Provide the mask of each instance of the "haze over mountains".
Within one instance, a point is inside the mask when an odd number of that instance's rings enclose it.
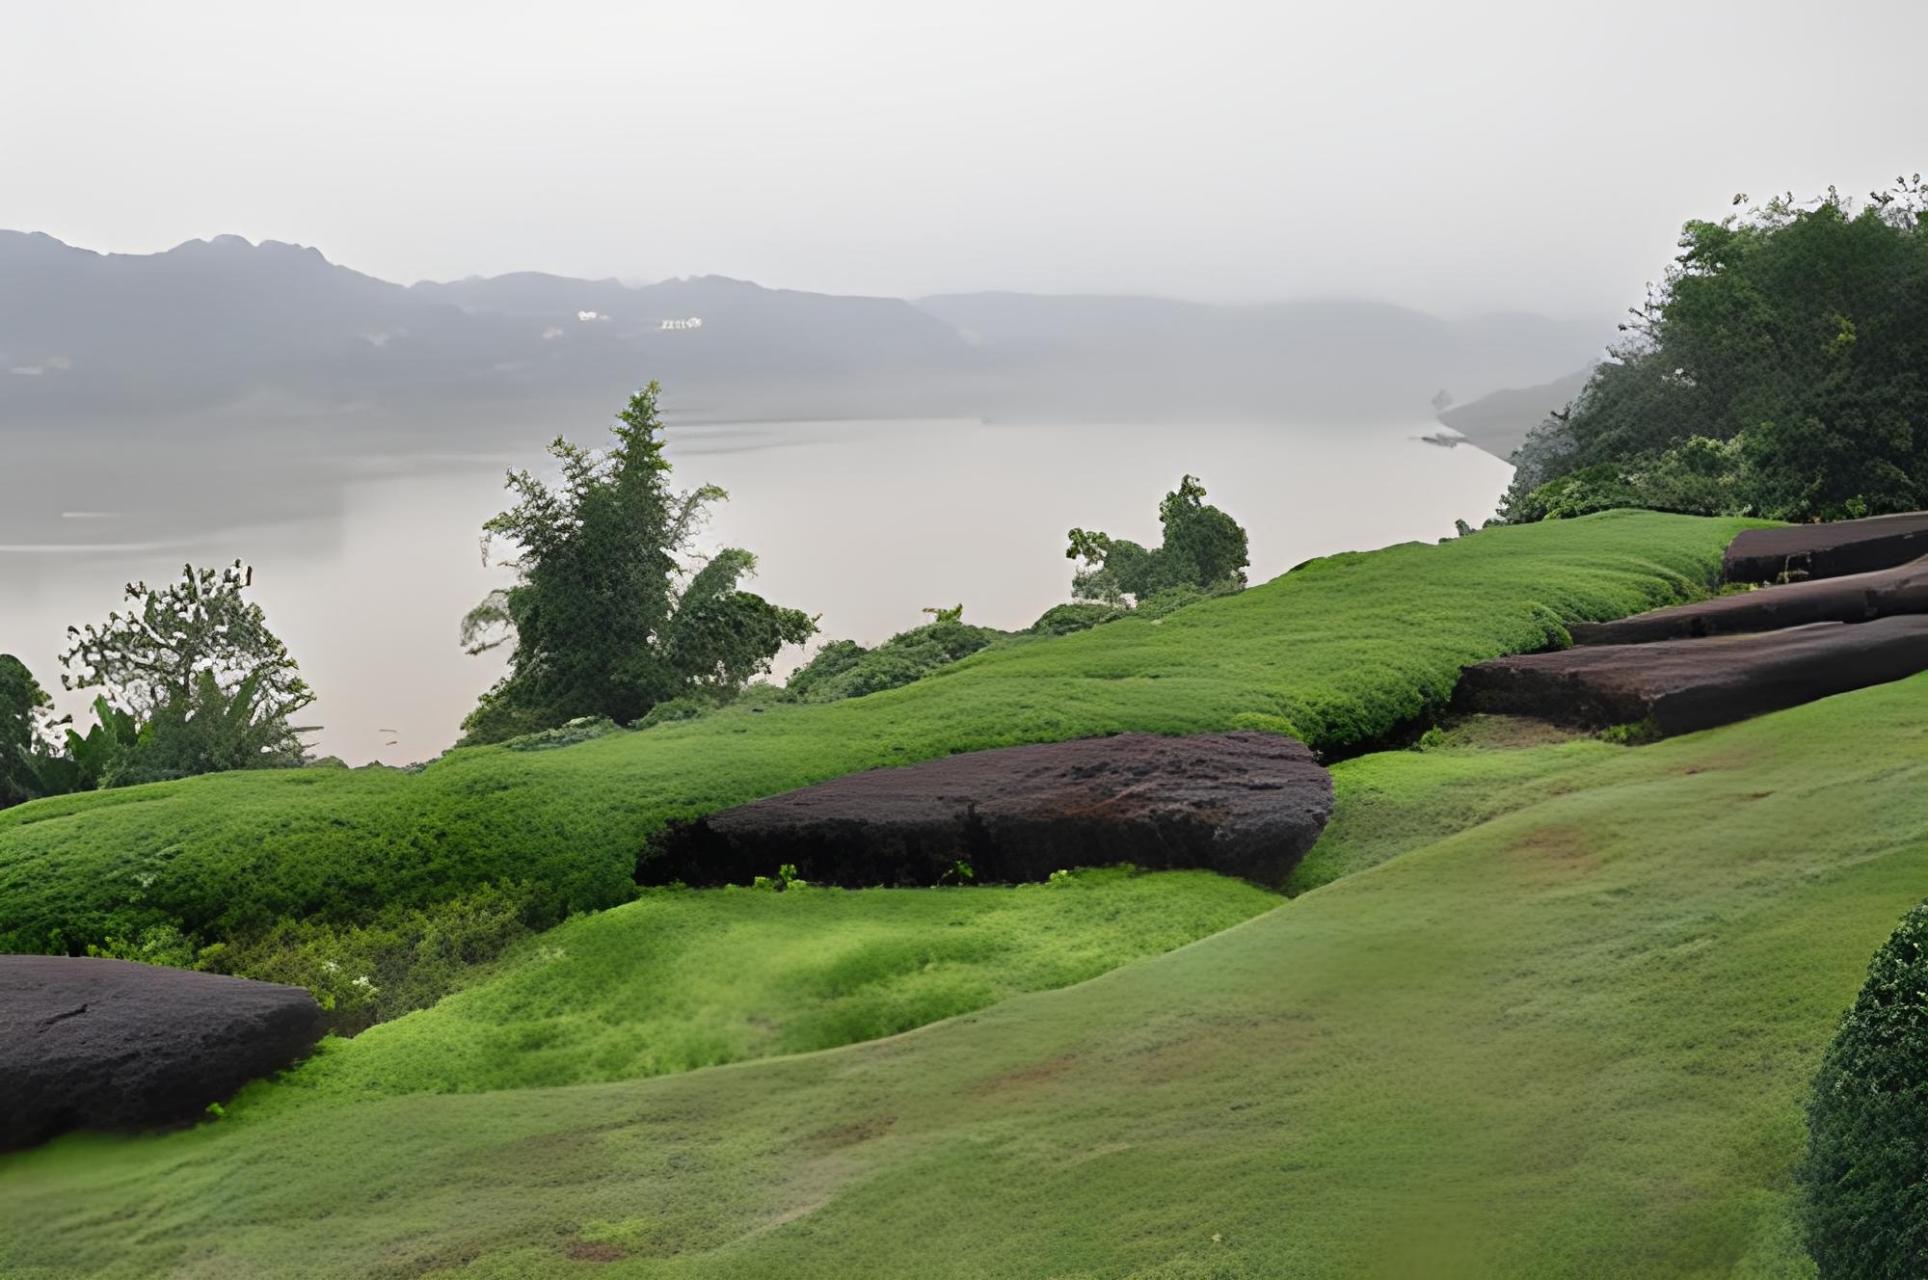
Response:
[[[1510,312],[1454,322],[1388,303],[1342,298],[1222,307],[1154,298],[955,294],[911,300],[803,293],[712,275],[636,286],[531,273],[402,286],[332,263],[314,248],[222,236],[151,255],[98,254],[38,233],[0,231],[0,417],[13,426],[50,428],[76,422],[291,413],[408,421],[432,408],[479,423],[580,406],[600,418],[642,378],[661,379],[678,416],[743,419],[958,415],[1013,419],[1219,417],[1424,419],[1437,389],[1466,401],[1500,388],[1547,382],[1595,360],[1611,326]]]
[[[1440,421],[1477,446],[1501,458],[1508,458],[1523,444],[1529,432],[1554,413],[1565,411],[1589,382],[1596,366],[1592,363],[1547,383],[1496,391],[1471,402],[1446,408],[1438,416]]]

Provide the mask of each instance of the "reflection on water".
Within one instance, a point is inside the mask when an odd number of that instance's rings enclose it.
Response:
[[[1250,531],[1254,582],[1317,555],[1451,534],[1455,517],[1477,522],[1490,513],[1510,473],[1505,464],[1473,448],[1441,449],[1420,442],[1423,424],[1379,428],[994,425],[949,421],[672,425],[669,450],[680,486],[717,482],[732,494],[705,534],[706,545],[745,545],[761,558],[755,589],[777,602],[822,613],[824,635],[873,642],[922,620],[921,607],[962,603],[969,622],[1019,628],[1066,595],[1072,567],[1063,557],[1066,529],[1077,525],[1156,543],[1156,502],[1188,471]],[[525,450],[403,455],[329,452],[329,441],[200,454],[174,469],[136,451],[76,459],[57,449],[13,450],[0,476],[0,648],[16,653],[50,686],[67,625],[104,617],[127,580],[171,577],[183,562],[251,561],[257,597],[322,697],[310,711],[318,750],[355,762],[427,759],[449,745],[478,693],[500,674],[500,657],[467,658],[456,643],[459,616],[505,575],[480,562],[479,524],[503,506],[502,467],[544,462],[536,432]],[[62,708],[79,710],[87,695],[63,694]]]

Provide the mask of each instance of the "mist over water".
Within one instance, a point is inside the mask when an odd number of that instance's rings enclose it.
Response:
[[[1455,517],[1477,524],[1491,513],[1511,468],[1473,447],[1441,448],[1418,439],[1437,425],[1418,420],[1370,425],[983,424],[959,419],[671,424],[667,442],[679,489],[712,482],[730,491],[702,542],[747,547],[760,557],[753,589],[776,602],[822,613],[820,640],[847,637],[869,644],[924,621],[922,607],[963,604],[967,622],[1019,629],[1069,594],[1064,532],[1073,524],[1155,543],[1157,501],[1189,472],[1249,531],[1255,584],[1317,555],[1451,535]],[[509,444],[496,432],[462,452],[441,432],[434,452],[386,452],[365,436],[348,452],[335,437],[302,449],[279,443],[143,449],[137,441],[79,456],[49,448],[0,476],[0,651],[16,653],[53,690],[66,626],[105,618],[127,581],[175,576],[183,563],[251,562],[257,598],[321,696],[305,716],[316,751],[352,762],[425,760],[451,745],[476,698],[503,670],[500,656],[467,657],[456,639],[460,615],[508,575],[481,562],[480,523],[504,507],[503,468],[541,468],[541,430]],[[82,711],[91,694],[55,692],[63,710]],[[793,649],[780,658],[779,675],[808,655]]]

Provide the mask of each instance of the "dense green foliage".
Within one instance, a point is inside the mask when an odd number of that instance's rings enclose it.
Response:
[[[1737,522],[1624,512],[1570,522],[1497,529],[1437,546],[1414,544],[1320,559],[1264,586],[1192,605],[1155,622],[1129,618],[1074,634],[987,649],[911,686],[824,705],[757,704],[552,750],[460,749],[421,771],[324,768],[222,775],[131,790],[38,801],[0,813],[0,949],[70,951],[167,927],[205,943],[245,944],[294,919],[313,929],[364,926],[384,911],[433,906],[490,884],[514,890],[529,926],[628,900],[641,844],[661,824],[856,770],[968,750],[1133,730],[1180,732],[1260,726],[1293,733],[1321,749],[1367,743],[1444,704],[1464,663],[1561,640],[1564,621],[1609,618],[1686,598],[1710,586]]]
[[[60,795],[152,780],[144,764],[154,761],[152,721],[145,727],[130,713],[110,704],[103,694],[92,702],[94,721],[83,735],[66,717],[58,723],[62,741],[59,749],[42,750],[37,761],[42,795]],[[272,761],[293,764],[292,760]]]
[[[51,699],[22,662],[12,654],[0,654],[0,809],[46,794],[40,776],[43,726],[51,710]]]
[[[1628,341],[1596,373],[1572,407],[1537,429],[1515,456],[1517,473],[1502,510],[1510,521],[1532,521],[1630,505],[1702,514],[1757,514],[1787,519],[1829,519],[1913,509],[1928,503],[1928,191],[1917,176],[1859,206],[1835,193],[1805,207],[1786,197],[1724,220],[1688,222],[1666,280],[1635,316]]]
[[[597,454],[559,437],[549,446],[563,473],[556,488],[524,470],[508,474],[516,505],[485,523],[485,539],[504,539],[517,549],[515,586],[493,593],[464,618],[463,639],[475,653],[513,640],[509,674],[488,691],[464,724],[467,743],[485,743],[550,729],[580,717],[603,717],[625,725],[640,720],[657,704],[682,696],[726,702],[754,676],[766,672],[782,645],[801,643],[815,633],[814,620],[799,610],[775,606],[740,586],[756,567],[753,555],[737,547],[721,550],[689,572],[683,566],[708,507],[728,496],[714,485],[679,494],[669,487],[655,383],[633,396],[612,427],[613,445]]]
[[[874,1039],[991,1005],[1015,993],[1065,986],[1231,926],[1278,903],[1276,895],[1202,871],[1146,874],[1104,869],[1013,888],[926,889],[652,890],[626,906],[577,918],[520,947],[485,981],[424,1010],[349,1040],[330,1041],[320,1055],[255,1097],[268,1106],[317,1094],[343,1099],[412,1092],[455,1092],[621,1080]]]
[[[1150,548],[1100,532],[1070,529],[1067,558],[1083,562],[1072,584],[1073,598],[1108,603],[1144,599],[1175,588],[1190,588],[1210,594],[1243,587],[1249,559],[1247,533],[1227,513],[1203,501],[1206,491],[1196,477],[1185,475],[1176,490],[1163,497],[1159,510],[1163,535],[1160,547]]]
[[[1061,635],[1083,630],[1128,616],[1132,612],[1120,605],[1094,601],[1081,601],[1057,605],[1045,611],[1027,630],[1030,635]]]
[[[993,629],[969,625],[956,618],[932,622],[895,635],[872,650],[845,639],[822,646],[808,662],[791,675],[784,686],[789,699],[804,702],[830,702],[907,685],[976,652],[1007,639],[1006,634]]]
[[[614,1084],[292,1106],[138,1141],[68,1140],[0,1163],[0,1271],[40,1274],[567,1276],[806,1277],[913,1274],[925,1277],[1479,1277],[1788,1280],[1813,1274],[1800,1243],[1793,1172],[1806,1140],[1801,1112],[1825,1044],[1878,946],[1928,878],[1928,679],[1917,678],[1633,750],[1591,743],[1401,751],[1370,758],[1375,804],[1408,842],[1378,850],[1378,862],[1227,932],[1065,990],[1021,997],[911,1034],[830,1051]],[[1463,542],[1528,546],[1501,529]],[[1362,792],[1342,783],[1336,830]]]
[[[1808,1110],[1810,1147],[1802,1169],[1805,1237],[1823,1280],[1908,1280],[1928,1274],[1928,904],[1914,908],[1874,958],[1864,986],[1824,1057]]]
[[[262,606],[244,599],[253,573],[239,562],[218,571],[185,566],[181,579],[160,588],[137,582],[126,587],[127,611],[112,611],[105,622],[70,630],[73,641],[63,657],[63,684],[70,689],[102,688],[94,706],[97,726],[86,735],[67,730],[65,760],[49,763],[50,792],[118,786],[232,770],[296,766],[306,750],[292,718],[316,699],[284,645],[268,627]]]

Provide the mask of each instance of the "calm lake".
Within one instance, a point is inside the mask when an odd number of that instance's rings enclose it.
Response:
[[[1477,524],[1491,514],[1511,468],[1473,447],[1444,448],[1419,440],[1437,424],[1418,422],[1370,427],[985,424],[951,420],[670,425],[678,488],[716,482],[732,495],[705,534],[706,545],[743,545],[761,558],[754,589],[780,603],[822,613],[823,636],[872,643],[923,621],[921,607],[963,604],[967,622],[1019,628],[1069,594],[1064,534],[1073,524],[1155,544],[1157,502],[1188,471],[1250,532],[1254,583],[1317,555],[1451,535],[1455,517]],[[105,618],[127,581],[178,575],[182,562],[253,564],[256,596],[321,697],[309,714],[316,750],[354,762],[426,760],[450,745],[477,695],[500,674],[499,658],[465,656],[457,642],[458,618],[506,575],[481,563],[478,527],[504,505],[503,468],[544,464],[540,430],[523,446],[429,453],[359,447],[348,463],[324,441],[311,444],[312,462],[213,450],[174,473],[156,461],[168,451],[10,447],[0,480],[0,651],[19,655],[46,686],[56,687],[66,626]],[[57,694],[63,709],[79,711],[92,695]],[[780,673],[806,655],[784,654]]]

